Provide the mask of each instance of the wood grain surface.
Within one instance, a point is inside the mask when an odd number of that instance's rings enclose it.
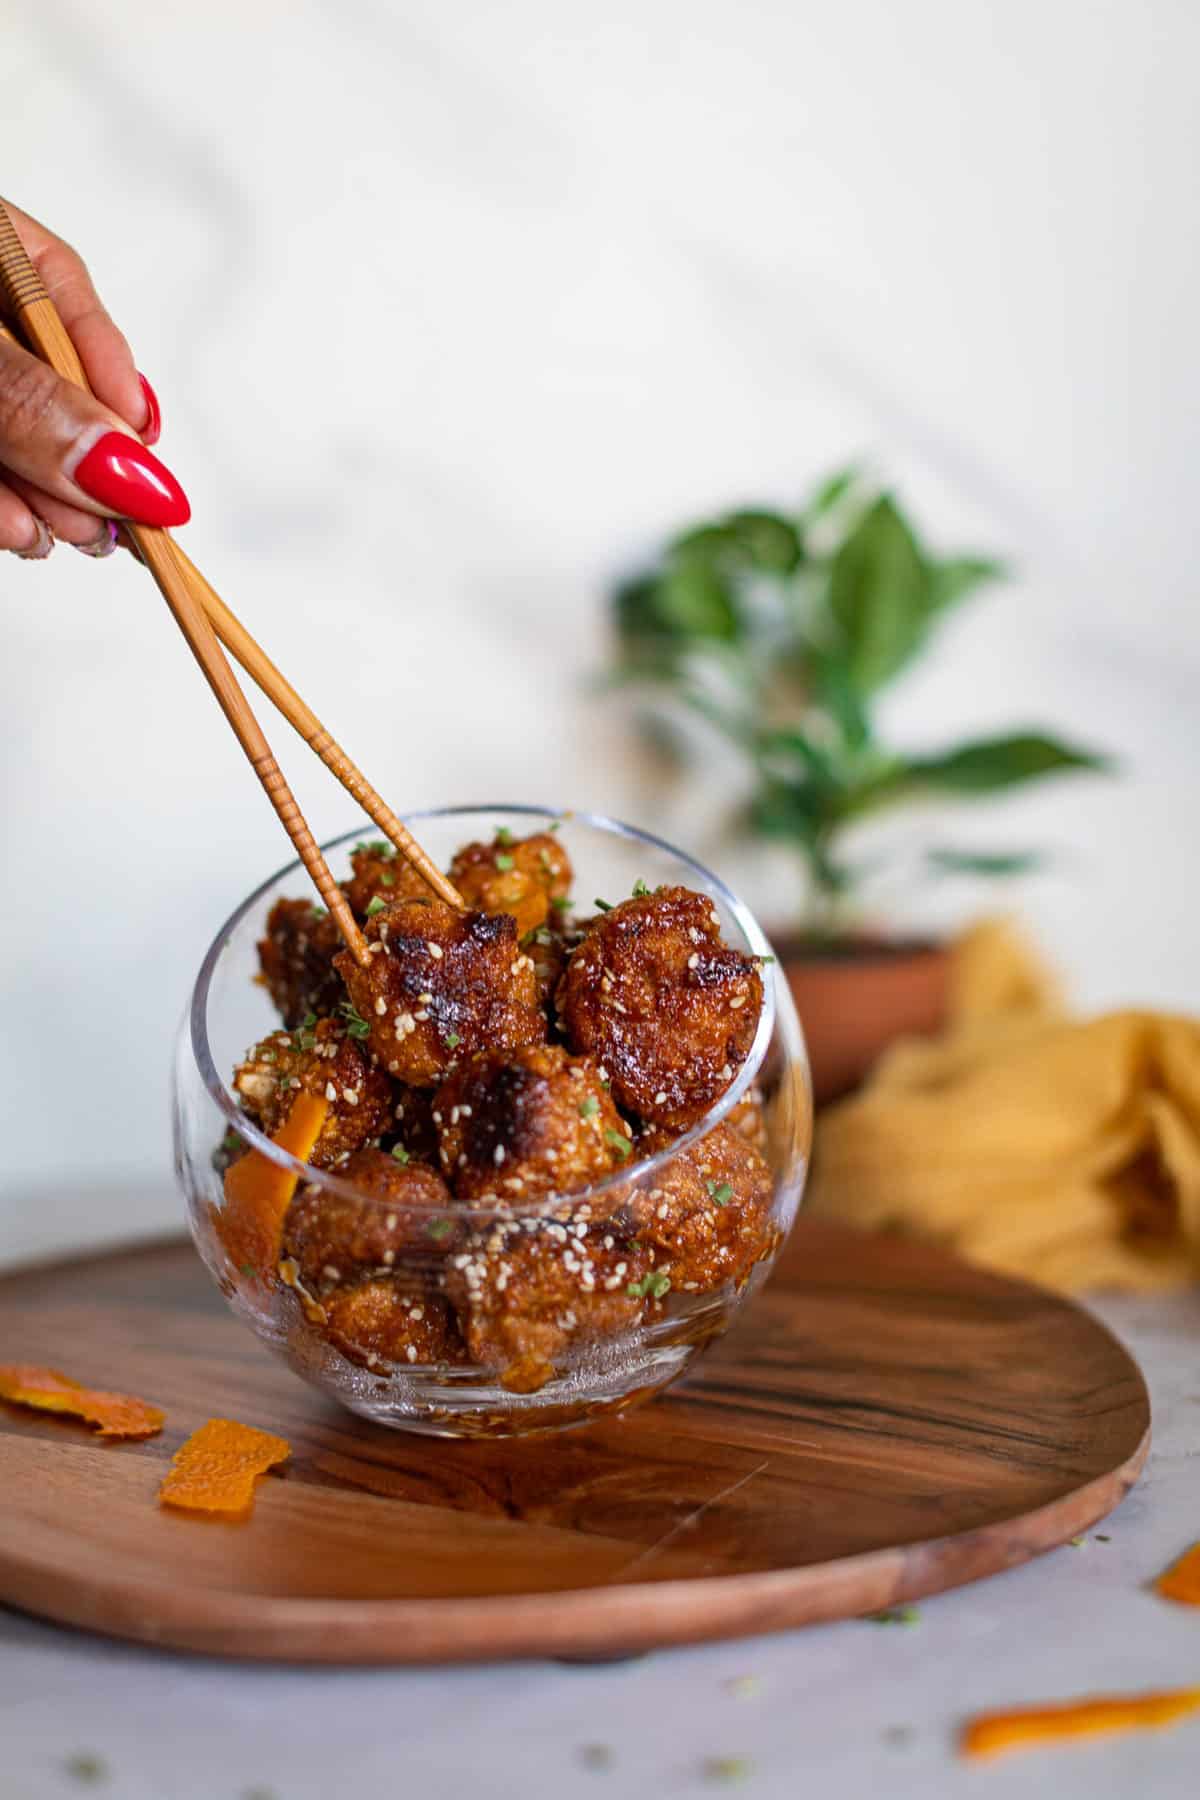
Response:
[[[102,1445],[80,1424],[0,1405],[0,1600],[51,1619],[141,1641],[214,1654],[324,1663],[428,1661],[525,1655],[598,1656],[782,1628],[882,1609],[1006,1568],[1065,1541],[1103,1517],[1135,1482],[1149,1443],[1149,1404],[1141,1372],[1115,1340],[1081,1309],[1023,1284],[1001,1280],[932,1251],[801,1219],[769,1285],[734,1331],[677,1388],[638,1411],[569,1434],[501,1443],[441,1440],[395,1432],[356,1419],[301,1383],[230,1315],[189,1245],[173,1242],[12,1274],[0,1280],[0,1361],[48,1362],[83,1380],[159,1402],[169,1413],[163,1436],[143,1444]],[[287,1436],[295,1454],[282,1474],[262,1481],[252,1519],[235,1524],[163,1512],[155,1496],[164,1465],[183,1438],[212,1415],[233,1417]]]

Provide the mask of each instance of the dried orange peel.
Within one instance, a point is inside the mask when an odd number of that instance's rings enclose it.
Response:
[[[283,1221],[299,1180],[296,1174],[274,1163],[260,1152],[252,1150],[229,1167],[224,1180],[224,1207],[212,1209],[213,1227],[228,1257],[242,1275],[272,1281],[278,1264]],[[283,1125],[270,1140],[300,1161],[307,1161],[324,1126],[329,1108],[328,1099],[301,1091]]]
[[[1196,1544],[1171,1566],[1155,1583],[1155,1590],[1160,1596],[1183,1604],[1200,1606],[1200,1544]]]
[[[235,1421],[211,1418],[187,1439],[175,1455],[158,1491],[161,1505],[225,1517],[245,1517],[253,1507],[256,1481],[275,1465],[288,1459],[292,1450],[286,1440]]]
[[[111,1438],[146,1439],[160,1432],[167,1416],[161,1409],[131,1396],[86,1387],[56,1370],[32,1365],[4,1364],[0,1366],[0,1399],[43,1411],[75,1415],[97,1428],[99,1435]]]
[[[1027,1748],[1117,1732],[1166,1727],[1200,1710],[1200,1687],[1130,1696],[1110,1696],[979,1715],[967,1723],[960,1742],[962,1755],[981,1758],[1012,1749]]]

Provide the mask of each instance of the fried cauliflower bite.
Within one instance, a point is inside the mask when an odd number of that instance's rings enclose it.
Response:
[[[308,1161],[316,1168],[329,1168],[389,1127],[392,1113],[392,1084],[369,1060],[362,1045],[349,1035],[342,1022],[327,1018],[291,1032],[277,1030],[254,1047],[234,1072],[234,1086],[246,1113],[270,1136],[283,1125],[300,1090],[329,1100],[328,1114]]]
[[[266,936],[257,944],[262,980],[287,1027],[295,1028],[309,1015],[320,1017],[331,1015],[345,998],[345,987],[332,962],[343,943],[334,920],[324,909],[310,901],[281,899],[272,907],[266,922]]]
[[[592,1059],[572,1056],[560,1046],[528,1045],[512,1050],[483,1051],[462,1064],[437,1092],[432,1117],[439,1134],[441,1166],[460,1199],[516,1202],[551,1193],[569,1194],[603,1179],[627,1162],[632,1154],[631,1131],[614,1106]]]
[[[448,876],[468,904],[490,914],[505,913],[515,916],[521,937],[558,915],[551,903],[567,899],[574,874],[568,855],[553,833],[543,832],[519,839],[502,830],[490,844],[475,841],[459,849],[451,865]]]
[[[317,1300],[365,1279],[396,1274],[409,1293],[421,1293],[436,1280],[439,1259],[458,1242],[463,1232],[455,1219],[451,1192],[434,1169],[415,1161],[402,1162],[381,1150],[365,1149],[352,1156],[337,1171],[339,1178],[361,1190],[361,1197],[335,1193],[312,1183],[301,1188],[287,1210],[281,1235],[282,1259],[292,1261],[301,1290]]]
[[[352,873],[350,879],[341,884],[351,908],[359,919],[365,918],[376,901],[385,905],[408,898],[429,898],[432,892],[422,877],[386,840],[378,839],[363,842],[355,846],[350,857]]]
[[[548,1024],[540,1006],[533,962],[520,948],[513,916],[458,911],[444,902],[407,900],[390,906],[367,921],[365,931],[370,951],[368,966],[360,967],[348,950],[334,958],[371,1047],[383,1068],[398,1080],[415,1087],[436,1087],[464,1057],[484,1048],[503,1048],[544,1040]]]
[[[661,1298],[655,1294],[651,1252],[625,1244],[605,1228],[586,1221],[495,1220],[447,1260],[445,1285],[473,1362],[503,1372],[506,1384],[519,1391],[535,1391],[553,1376],[556,1363],[570,1351],[631,1329],[647,1314],[661,1311]]]
[[[609,1076],[615,1102],[644,1121],[681,1130],[698,1121],[729,1087],[753,1045],[763,1000],[763,985],[756,961],[721,942],[719,920],[708,897],[683,887],[668,887],[624,901],[600,916],[572,954],[558,988],[557,1004],[566,1039],[573,1050],[591,1055]]]
[[[708,1293],[728,1282],[742,1284],[756,1263],[773,1250],[780,1236],[770,1217],[773,1193],[770,1171],[754,1146],[737,1130],[725,1122],[679,1153],[658,1174],[653,1184],[632,1189],[614,1223],[656,1254],[656,1267],[668,1273],[672,1290],[685,1293]],[[638,1156],[648,1156],[671,1146],[671,1133],[650,1130],[638,1141]]]
[[[453,1366],[465,1363],[468,1357],[453,1312],[443,1297],[433,1293],[415,1295],[402,1289],[393,1278],[376,1278],[334,1293],[323,1303],[325,1314],[324,1334],[344,1355],[373,1369],[380,1364]]]

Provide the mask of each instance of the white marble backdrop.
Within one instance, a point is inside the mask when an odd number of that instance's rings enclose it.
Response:
[[[967,727],[1046,719],[1123,757],[1121,780],[1063,786],[997,812],[977,832],[1059,845],[1059,867],[1016,895],[1087,1003],[1197,1004],[1195,529],[1197,422],[1195,175],[1200,14],[1190,0],[845,0],[837,6],[620,0],[595,8],[557,0],[205,0],[207,4],[0,0],[2,187],[82,247],[165,406],[164,451],[194,500],[186,545],[398,805],[525,796],[605,807],[710,848],[709,792],[661,793],[643,763],[625,713],[584,690],[603,652],[602,595],[613,570],[689,512],[740,500],[786,501],[829,462],[862,451],[896,475],[937,539],[995,546],[1019,560],[1021,581],[966,614],[890,704],[896,731],[915,746]],[[96,566],[60,549],[49,566],[0,569],[5,934],[1,970],[4,1188],[25,1244],[43,1184],[104,1182],[104,1220],[171,1218],[167,1163],[166,1086],[170,1037],[207,937],[248,886],[282,860],[280,833],[151,586],[125,558]],[[276,731],[318,832],[351,824],[343,796]],[[769,915],[789,905],[787,872],[762,864],[747,879]]]

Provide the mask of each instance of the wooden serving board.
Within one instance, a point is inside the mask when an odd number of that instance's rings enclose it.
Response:
[[[136,1394],[168,1409],[167,1430],[149,1443],[103,1445],[81,1424],[0,1404],[0,1600],[61,1622],[147,1642],[213,1654],[321,1663],[394,1662],[538,1655],[600,1657],[865,1613],[973,1580],[1058,1545],[1105,1516],[1136,1480],[1149,1446],[1149,1404],[1141,1373],[1118,1343],[1084,1311],[1034,1288],[974,1270],[940,1253],[801,1220],[770,1283],[735,1330],[674,1390],[632,1414],[564,1435],[509,1442],[446,1441],[395,1432],[357,1420],[301,1383],[232,1317],[188,1244],[157,1245],[12,1274],[0,1280],[0,1361],[47,1362],[91,1383]],[[282,1476],[264,1479],[250,1520],[225,1524],[159,1510],[155,1490],[181,1439],[211,1415],[227,1415],[286,1435],[295,1454]]]

